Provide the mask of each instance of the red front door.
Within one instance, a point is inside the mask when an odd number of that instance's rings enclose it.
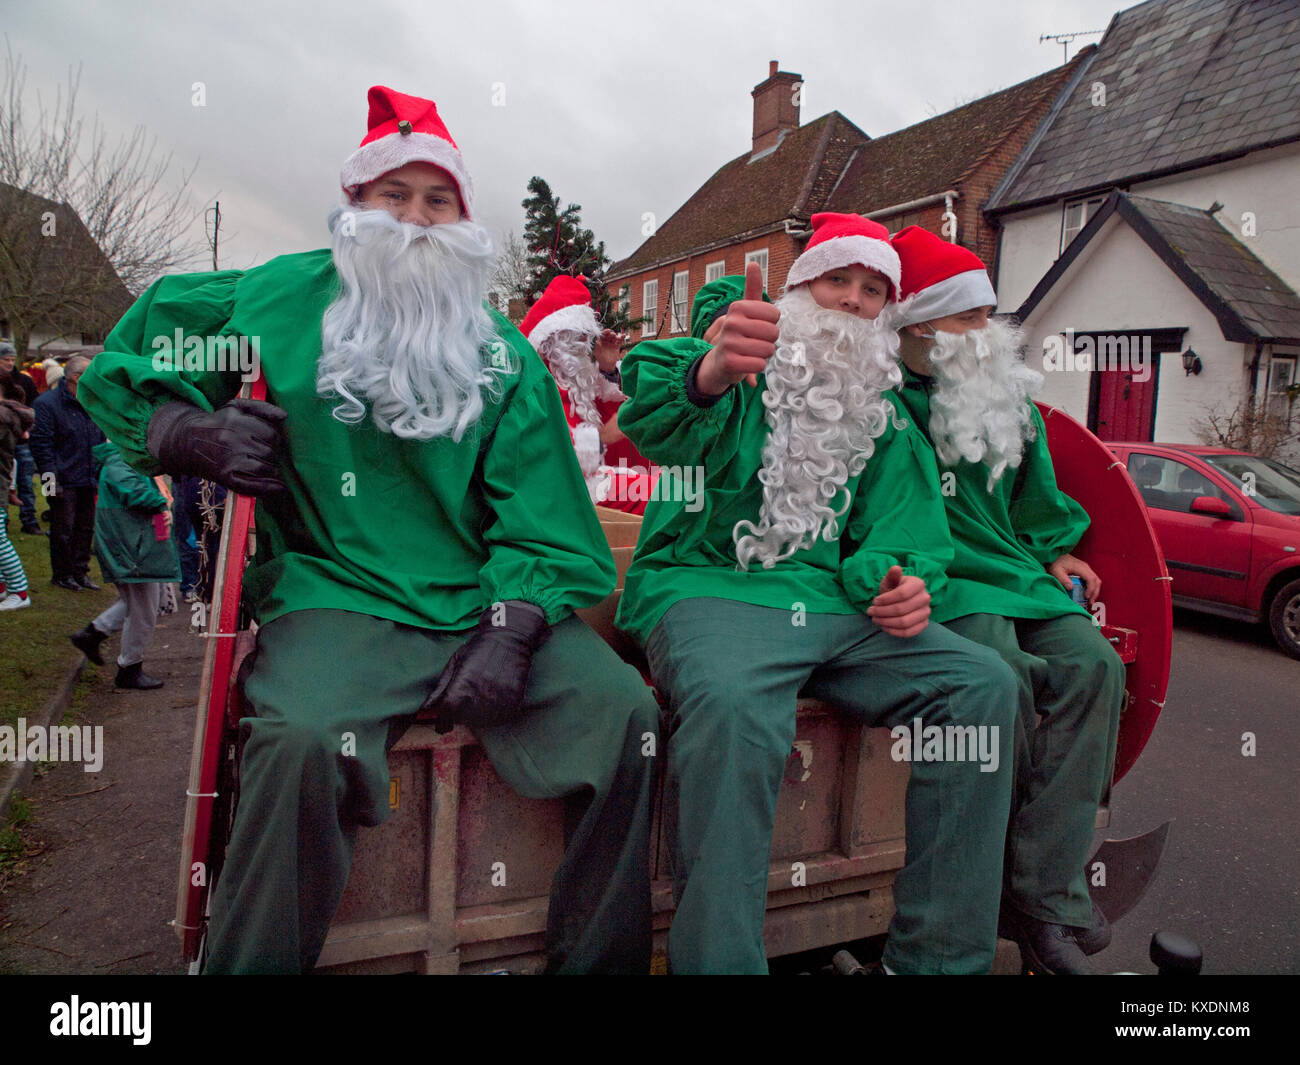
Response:
[[[1100,369],[1094,371],[1093,387],[1096,395],[1095,418],[1089,428],[1104,441],[1121,442],[1125,441],[1150,442],[1153,438],[1154,409],[1156,393],[1156,375],[1149,364],[1144,372],[1131,369]]]

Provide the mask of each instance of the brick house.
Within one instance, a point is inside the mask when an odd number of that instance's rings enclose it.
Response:
[[[893,231],[910,224],[920,224],[968,246],[992,264],[997,250],[997,230],[984,219],[983,206],[1027,143],[1074,70],[1094,49],[1087,48],[1062,67],[895,133],[873,139],[837,110],[801,127],[799,120],[800,75],[780,70],[773,60],[767,79],[754,87],[751,150],[726,163],[630,256],[614,265],[604,279],[611,289],[621,289],[633,318],[649,317],[635,338],[678,335],[689,331],[689,304],[701,286],[715,277],[742,272],[751,259],[761,264],[769,293],[780,294],[790,267],[809,239],[811,215],[824,210],[861,213],[877,219]]]

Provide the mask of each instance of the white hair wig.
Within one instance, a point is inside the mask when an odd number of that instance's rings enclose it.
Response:
[[[1022,358],[1023,332],[1011,319],[993,318],[985,328],[960,334],[937,331],[927,355],[934,380],[931,395],[930,430],[938,457],[945,465],[954,465],[961,459],[986,464],[990,472],[987,487],[990,492],[1006,469],[1020,466],[1024,442],[1035,437],[1031,400],[1044,384],[1043,375],[1027,366]]]
[[[329,215],[334,259],[341,289],[322,320],[322,354],[318,363],[317,392],[321,397],[342,399],[332,414],[343,423],[359,424],[368,408],[377,428],[402,438],[426,440],[448,435],[457,442],[483,413],[485,391],[496,395],[503,375],[512,367],[483,301],[495,255],[486,229],[469,221],[427,226],[400,222],[383,210],[337,207]]]
[[[776,352],[768,362],[762,399],[769,432],[758,477],[764,488],[758,522],[738,521],[733,530],[739,569],[746,570],[755,560],[768,569],[821,539],[833,542],[840,534],[839,521],[851,503],[848,481],[861,474],[874,450],[874,440],[887,429],[893,408],[883,393],[901,384],[902,376],[898,363],[899,340],[888,309],[874,320],[865,320],[842,311],[821,308],[805,286],[797,286],[776,302],[781,314]]]

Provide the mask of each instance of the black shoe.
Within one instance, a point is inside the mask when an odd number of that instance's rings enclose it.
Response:
[[[51,579],[51,585],[75,592],[78,592],[82,590],[81,586],[74,579],[70,578],[63,578]]]
[[[119,668],[114,683],[117,688],[141,690],[154,690],[164,686],[163,682],[143,673],[143,662]]]
[[[1112,933],[1111,924],[1094,900],[1092,904],[1091,923],[1088,929],[1072,927],[1068,931],[1085,955],[1091,956],[1106,948],[1111,943]]]
[[[82,574],[74,580],[82,589],[93,591],[101,590],[101,586],[92,581],[87,574]]]
[[[32,523],[21,526],[21,532],[25,534],[31,535],[48,536],[49,534],[37,524]]]
[[[101,633],[90,623],[85,628],[70,637],[71,642],[84,653],[88,660],[99,666],[104,664],[100,652],[101,645],[107,638],[107,634]]]
[[[1042,921],[1018,912],[1015,916],[1018,934],[1016,938],[1022,953],[1022,963],[1027,973],[1044,975],[1092,975],[1094,971],[1075,939],[1071,927]]]

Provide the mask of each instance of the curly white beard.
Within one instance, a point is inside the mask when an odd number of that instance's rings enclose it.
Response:
[[[539,352],[560,387],[567,392],[572,406],[582,421],[595,426],[599,430],[601,426],[600,416],[595,404],[600,376],[598,366],[590,355],[596,337],[569,330],[562,330],[548,336],[540,345]]]
[[[776,354],[768,361],[762,398],[769,432],[758,477],[764,488],[759,521],[739,521],[732,531],[740,570],[756,560],[768,569],[821,539],[832,542],[840,535],[839,520],[851,504],[847,481],[861,473],[874,450],[874,439],[886,431],[893,408],[882,393],[898,386],[903,378],[898,363],[899,341],[887,310],[872,322],[819,306],[805,286],[798,286],[776,302],[781,314]]]
[[[1023,331],[1007,319],[991,319],[985,328],[958,334],[937,331],[927,357],[934,380],[930,402],[930,429],[938,458],[947,465],[954,465],[962,458],[975,463],[984,462],[989,469],[988,490],[992,489],[1007,468],[1019,467],[1025,441],[1034,439],[1035,431],[1030,400],[1043,386],[1043,375],[1025,365],[1020,353],[1023,342]]]
[[[341,281],[340,292],[322,320],[322,354],[318,363],[317,394],[343,400],[332,412],[339,421],[352,425],[364,420],[367,403],[377,428],[403,438],[426,440],[447,435],[457,442],[484,411],[484,391],[494,391],[508,365],[486,361],[497,332],[482,302],[495,256],[487,230],[469,221],[424,227],[399,221],[385,210],[335,207],[330,216],[333,258]]]

